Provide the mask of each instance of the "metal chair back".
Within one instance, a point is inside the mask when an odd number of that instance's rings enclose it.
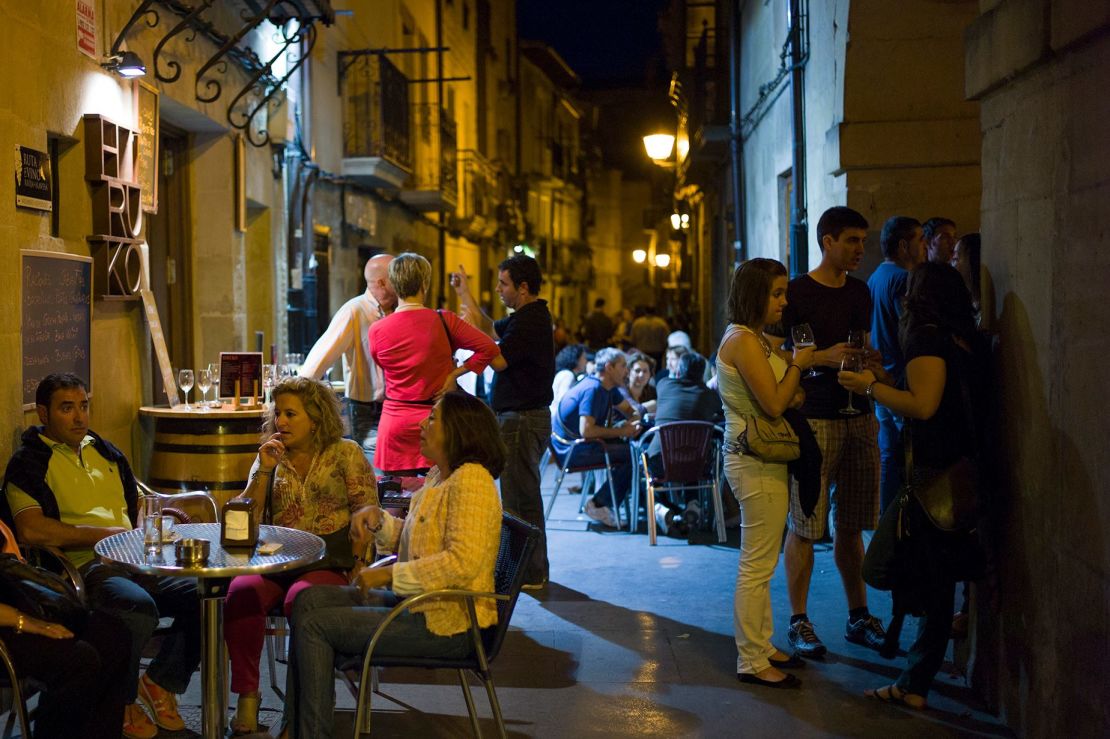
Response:
[[[678,421],[661,424],[653,429],[659,438],[662,464],[664,472],[663,478],[666,482],[692,484],[712,477],[712,473],[707,474],[707,467],[713,460],[715,450],[714,439],[716,428],[712,423],[698,421]]]

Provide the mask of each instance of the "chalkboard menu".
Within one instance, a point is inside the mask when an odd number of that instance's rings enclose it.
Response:
[[[87,257],[51,252],[22,250],[22,362],[23,402],[25,407],[33,407],[37,385],[44,377],[52,373],[71,372],[85,380],[91,387],[90,364],[90,345],[92,314],[91,285],[93,260]]]

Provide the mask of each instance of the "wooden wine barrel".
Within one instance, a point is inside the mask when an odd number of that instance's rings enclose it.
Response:
[[[222,410],[184,411],[178,406],[172,409],[165,407],[142,407],[139,414],[153,418],[154,430],[153,448],[146,481],[149,486],[161,492],[173,493],[190,490],[205,490],[215,497],[219,506],[244,490],[260,442],[261,410],[239,411]]]

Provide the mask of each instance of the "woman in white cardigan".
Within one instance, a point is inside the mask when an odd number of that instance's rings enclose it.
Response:
[[[355,577],[353,587],[319,587],[307,589],[295,602],[292,617],[293,632],[286,715],[287,725],[295,737],[318,737],[331,735],[334,706],[333,664],[336,654],[362,654],[376,627],[402,598],[445,587],[492,592],[502,513],[494,478],[500,474],[506,453],[492,410],[466,393],[454,392],[445,394],[421,426],[420,452],[434,463],[423,487],[414,494],[408,516],[402,521],[376,506],[366,506],[352,518],[352,535],[364,541],[372,536],[379,550],[398,553],[396,564],[379,568],[363,568]],[[462,657],[470,651],[466,606],[458,600],[422,603],[392,622],[376,648],[376,654],[418,654],[430,657]],[[491,598],[476,602],[479,628],[497,623],[497,610]]]

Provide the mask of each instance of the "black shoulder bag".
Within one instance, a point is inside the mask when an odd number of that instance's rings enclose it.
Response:
[[[59,575],[30,565],[11,553],[0,554],[0,601],[36,619],[62,625],[71,631],[78,632],[84,627],[88,612],[72,585]]]

